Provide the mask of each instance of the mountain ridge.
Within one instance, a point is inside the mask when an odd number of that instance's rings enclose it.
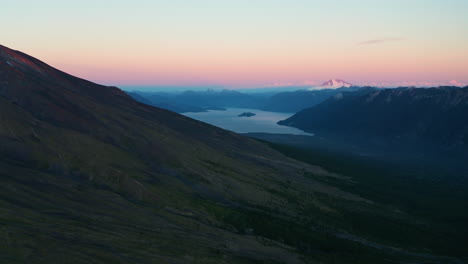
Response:
[[[330,133],[338,135],[344,131],[348,134],[363,138],[371,138],[388,140],[389,142],[408,141],[419,141],[428,140],[433,143],[438,143],[453,147],[457,145],[461,147],[467,143],[468,128],[464,122],[468,117],[468,88],[440,87],[438,88],[418,88],[384,89],[367,92],[363,94],[358,92],[340,93],[318,105],[314,107],[303,110],[290,118],[278,123],[317,132],[321,131],[325,135]]]
[[[302,90],[295,91],[291,92],[282,92],[274,95],[270,97],[262,107],[262,110],[283,112],[296,113],[300,111],[319,104],[334,96],[343,92],[350,91],[356,91],[362,89],[373,89],[375,88],[345,87],[344,88],[330,89]]]

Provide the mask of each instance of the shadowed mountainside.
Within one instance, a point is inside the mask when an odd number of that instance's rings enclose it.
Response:
[[[267,102],[263,105],[262,110],[281,112],[295,113],[300,111],[311,107],[321,103],[331,97],[344,91],[354,91],[360,88],[356,87],[351,87],[349,88],[328,89],[318,90],[301,90],[290,92],[282,92],[274,95],[268,98]]]
[[[317,106],[302,111],[286,120],[278,122],[279,124],[291,126],[316,133],[322,136],[333,136],[345,138],[351,141],[364,142],[368,144],[402,146],[423,146],[427,152],[430,148],[447,151],[467,151],[468,138],[468,88],[445,87],[437,88],[409,88],[380,90],[367,93],[341,93]]]

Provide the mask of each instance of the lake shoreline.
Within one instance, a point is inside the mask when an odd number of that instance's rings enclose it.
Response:
[[[297,135],[314,136],[314,134],[306,132],[296,128],[278,125],[277,122],[288,118],[295,113],[285,113],[265,111],[256,109],[242,108],[231,108],[227,107],[224,111],[215,110],[211,110],[204,112],[191,112],[183,113],[185,116],[237,133],[262,133],[285,134]],[[246,112],[256,114],[248,118],[238,117],[243,113],[248,113]]]

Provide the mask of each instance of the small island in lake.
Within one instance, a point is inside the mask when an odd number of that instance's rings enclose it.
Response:
[[[249,112],[245,112],[237,116],[242,117],[251,117],[257,115],[254,113]]]

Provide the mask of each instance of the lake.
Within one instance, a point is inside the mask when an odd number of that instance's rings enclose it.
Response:
[[[210,110],[206,112],[193,113],[195,112],[182,113],[184,115],[197,120],[214,125],[215,126],[238,133],[269,133],[282,134],[305,135],[313,136],[313,134],[304,132],[304,131],[291,127],[281,126],[277,124],[278,121],[286,119],[293,115],[295,113],[283,113],[264,111],[255,109],[237,108],[226,108],[226,111],[214,110]],[[239,117],[239,115],[246,112],[251,112],[257,115],[250,117]]]

